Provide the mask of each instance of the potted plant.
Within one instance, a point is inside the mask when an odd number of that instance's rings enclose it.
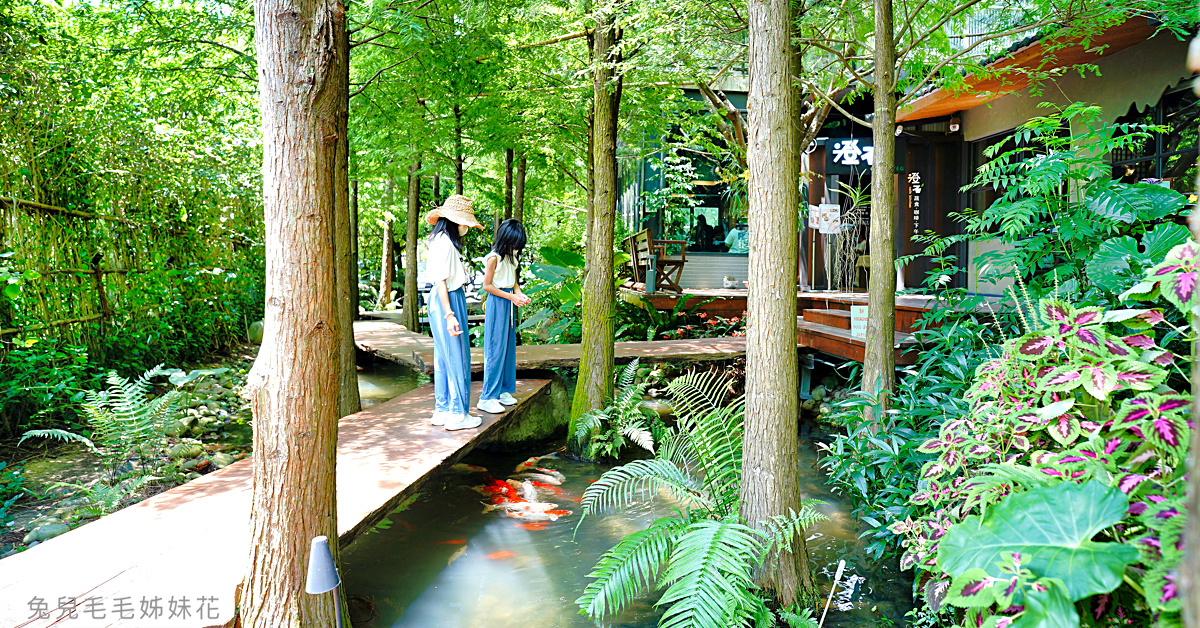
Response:
[[[726,289],[730,289],[737,288],[738,284],[737,280],[733,277],[728,275],[723,277],[723,287]]]

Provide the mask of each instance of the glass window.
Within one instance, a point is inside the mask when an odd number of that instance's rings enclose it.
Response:
[[[1113,177],[1128,183],[1150,180],[1150,182],[1164,181],[1177,191],[1188,193],[1195,191],[1197,154],[1200,150],[1197,141],[1197,124],[1200,119],[1200,103],[1190,87],[1191,81],[1187,80],[1165,94],[1158,104],[1139,113],[1133,107],[1127,115],[1117,120],[1118,123],[1136,123],[1161,126],[1164,130],[1155,133],[1137,145],[1115,151],[1109,156],[1113,167]]]

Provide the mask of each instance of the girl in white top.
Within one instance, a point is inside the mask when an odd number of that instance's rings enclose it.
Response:
[[[499,225],[491,252],[484,259],[485,270],[483,290],[489,294],[485,309],[484,348],[484,374],[483,387],[477,407],[482,411],[490,413],[502,413],[505,406],[516,404],[516,374],[515,363],[516,331],[515,327],[516,309],[529,303],[530,299],[519,290],[519,257],[526,244],[526,233],[520,222],[510,218]]]
[[[426,278],[434,284],[429,304],[429,323],[434,342],[435,411],[431,420],[432,425],[444,425],[447,430],[469,429],[481,426],[482,418],[469,415],[471,382],[470,351],[468,335],[463,334],[462,323],[466,321],[466,302],[462,286],[467,281],[461,254],[462,239],[471,227],[483,228],[475,218],[471,201],[466,196],[452,195],[442,207],[430,212],[426,217],[427,223],[433,225],[426,257]]]

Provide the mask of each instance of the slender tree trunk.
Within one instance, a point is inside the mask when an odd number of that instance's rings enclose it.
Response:
[[[463,195],[464,186],[464,149],[463,138],[462,115],[460,106],[455,103],[453,110],[455,121],[455,158],[454,162],[455,170],[455,194]]]
[[[514,186],[512,217],[519,221],[523,222],[524,218],[525,192],[525,188],[527,169],[527,156],[523,153],[518,161]]]
[[[796,160],[792,109],[795,102],[791,81],[790,9],[788,0],[749,0],[750,109],[748,152],[749,183],[750,279],[747,302],[748,311],[745,436],[743,451],[744,466],[741,496],[741,516],[750,524],[761,528],[770,517],[800,510],[797,424],[799,379],[796,346],[796,306],[794,269],[797,265]],[[761,586],[774,592],[785,607],[797,602],[814,607],[817,595],[807,565],[807,556],[802,543],[796,553],[776,553],[756,576]]]
[[[349,184],[349,147],[348,132],[349,104],[349,59],[350,53],[349,34],[344,32],[339,42],[338,57],[344,61],[340,69],[343,74],[340,86],[342,101],[339,105],[338,131],[337,168],[335,175],[335,230],[334,247],[337,260],[337,302],[341,327],[339,394],[339,415],[344,416],[358,412],[361,408],[358,385],[354,331],[354,321],[357,316],[357,274],[353,251],[353,225]]]
[[[433,203],[436,205],[440,205],[442,201],[441,197],[440,186],[440,174],[435,173],[433,179]]]
[[[585,205],[586,213],[585,242],[590,243],[593,238],[593,226],[596,218],[595,209],[595,193],[596,189],[595,168],[595,103],[589,109],[587,123],[586,160],[587,164],[586,171],[586,181],[587,187]],[[585,256],[584,276],[587,276],[590,270],[589,256]],[[590,49],[594,50],[594,37],[589,34],[588,39]]]
[[[862,385],[865,392],[879,396],[882,410],[887,408],[887,396],[894,387],[894,340],[895,310],[894,221],[896,202],[895,167],[895,151],[896,99],[895,95],[896,65],[892,0],[875,0],[875,57],[873,134],[874,160],[872,167],[869,244],[870,248],[870,278],[868,288],[868,316]]]
[[[360,252],[359,247],[359,181],[356,179],[351,180],[350,201],[351,241],[352,267],[354,271],[354,289],[355,302],[357,305],[358,289]]]
[[[1180,583],[1183,611],[1183,625],[1187,628],[1200,628],[1200,471],[1195,464],[1200,457],[1200,430],[1193,429],[1190,451],[1190,461],[1187,489],[1187,512],[1184,553],[1180,577]],[[1191,389],[1194,399],[1200,399],[1200,340],[1192,343]],[[1200,241],[1200,214],[1193,212],[1189,220],[1193,239]],[[1200,425],[1200,404],[1193,402],[1190,409],[1192,425]],[[1189,314],[1189,321],[1196,337],[1200,338],[1200,316]],[[1188,64],[1193,71],[1200,70],[1200,60],[1189,54]],[[1193,40],[1193,47],[1198,43]]]
[[[309,541],[319,535],[329,536],[336,553],[335,463],[339,393],[339,355],[342,323],[336,300],[338,261],[334,247],[339,135],[345,102],[345,55],[338,52],[345,33],[345,6],[338,0],[297,3],[287,0],[256,0],[254,10],[263,142],[263,191],[266,279],[266,305],[264,343],[246,385],[253,408],[254,447],[249,569],[243,582],[239,605],[239,623],[246,628],[332,625],[335,620],[332,595],[307,595],[304,590]]]
[[[513,217],[514,195],[513,185],[514,181],[513,173],[514,159],[514,150],[511,148],[507,148],[505,158],[505,207],[504,218],[509,219]]]
[[[394,242],[392,210],[394,206],[394,196],[395,178],[393,174],[389,173],[385,196],[384,229],[382,239],[380,283],[378,309],[385,309],[386,305],[392,301],[391,294],[393,289],[394,271],[395,264],[394,259]]]
[[[594,41],[596,65],[593,88],[594,108],[593,125],[594,187],[586,255],[587,267],[583,290],[581,356],[578,382],[572,407],[570,428],[573,432],[575,420],[584,413],[602,407],[611,397],[613,389],[615,293],[613,270],[613,245],[617,193],[616,144],[618,132],[617,123],[621,92],[621,80],[614,67],[620,60],[616,49],[620,34],[609,8],[598,10]]]
[[[419,330],[419,302],[417,284],[417,230],[420,211],[420,177],[418,173],[422,165],[419,159],[409,167],[407,196],[404,277],[404,289],[402,322],[410,330],[415,331]]]

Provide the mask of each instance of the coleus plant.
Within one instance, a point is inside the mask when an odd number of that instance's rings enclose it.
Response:
[[[1169,337],[1191,338],[1190,330],[1172,325],[1158,308],[1111,310],[1078,306],[1055,299],[1042,299],[1024,317],[1026,334],[1007,342],[1000,357],[980,365],[968,394],[972,410],[968,417],[946,422],[937,436],[921,444],[920,451],[938,456],[922,467],[920,485],[909,501],[925,514],[890,524],[889,529],[903,538],[902,567],[919,569],[925,600],[935,610],[945,601],[972,609],[970,625],[1041,625],[1006,607],[1010,598],[998,596],[985,606],[964,604],[964,571],[946,563],[946,542],[981,544],[976,534],[964,541],[955,534],[987,517],[1014,519],[1019,513],[1004,506],[1032,493],[1055,490],[1057,485],[1098,485],[1128,501],[1122,516],[1106,524],[1111,556],[1140,566],[1130,570],[1136,596],[1111,592],[1129,578],[1108,579],[1108,589],[1089,591],[1082,604],[1097,623],[1106,615],[1127,618],[1139,612],[1162,627],[1179,624],[1179,604],[1175,590],[1175,572],[1182,553],[1184,466],[1190,435],[1190,357],[1177,355],[1162,346]],[[1185,314],[1200,312],[1200,247],[1191,242],[1177,246],[1121,299],[1152,302],[1160,297]],[[987,568],[1023,560],[983,544],[983,556],[970,569],[984,569],[993,580],[1001,575]],[[1081,511],[1064,508],[1055,513],[1061,524],[1078,525]],[[1060,577],[1025,559],[1025,567],[1036,579]],[[1137,598],[1136,609],[1126,602]]]

